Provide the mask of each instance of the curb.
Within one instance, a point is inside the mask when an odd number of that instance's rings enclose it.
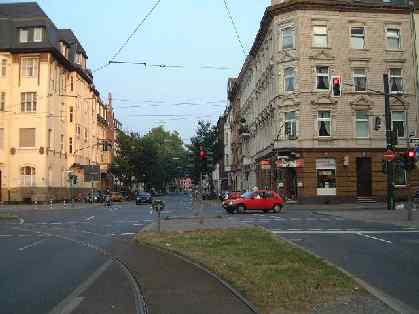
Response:
[[[135,239],[136,245],[142,245],[162,252],[176,257],[208,274],[219,282],[233,294],[237,298],[249,308],[253,313],[257,314],[261,314],[254,305],[243,296],[234,288],[228,283],[217,275],[202,265],[194,261],[188,257],[181,254],[168,249],[149,244],[141,243]]]
[[[276,237],[278,237],[292,246],[320,259],[321,261],[330,266],[335,268],[353,280],[359,285],[365,289],[370,294],[378,299],[390,308],[395,311],[402,314],[408,314],[406,313],[415,314],[419,314],[419,311],[414,309],[400,301],[390,296],[378,289],[372,286],[363,280],[356,276],[339,266],[320,256],[306,248],[296,243],[272,233],[270,230],[263,227],[261,227]]]

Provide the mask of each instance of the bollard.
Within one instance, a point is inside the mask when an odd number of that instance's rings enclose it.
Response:
[[[38,209],[38,202],[36,199],[34,202],[35,209]]]
[[[66,208],[66,204],[67,206],[66,201],[67,200],[64,200],[63,203],[64,208]]]
[[[49,201],[49,208],[52,209],[53,209],[53,201],[51,198]]]

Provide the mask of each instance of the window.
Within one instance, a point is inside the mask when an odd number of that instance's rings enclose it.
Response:
[[[71,136],[69,139],[69,153],[72,154],[73,152],[73,140]]]
[[[294,111],[290,112],[285,113],[285,135],[289,138],[296,138],[297,135],[296,130],[297,126],[296,125],[296,112]]]
[[[69,122],[72,123],[73,121],[74,109],[75,108],[71,106],[69,110],[70,110],[69,117]]]
[[[320,48],[326,48],[328,45],[328,41],[327,26],[313,26],[313,39],[312,43],[313,47]]]
[[[1,92],[0,95],[0,111],[5,111],[6,95],[6,93],[5,92]]]
[[[316,88],[320,90],[329,90],[329,67],[327,66],[317,66],[316,69]]]
[[[3,150],[4,148],[4,129],[2,128],[0,128],[0,150]]]
[[[1,62],[1,77],[6,77],[7,71],[7,61],[6,59],[2,59]]]
[[[35,92],[24,92],[26,93],[21,93],[21,112],[36,112],[37,101],[37,97]]]
[[[319,111],[318,114],[318,131],[319,137],[330,137],[331,135],[331,115],[330,111]]]
[[[401,48],[400,41],[400,30],[395,28],[387,28],[386,31],[387,45],[388,49],[399,49]]]
[[[359,138],[368,138],[369,136],[369,123],[368,112],[364,111],[357,111],[356,114],[356,137]]]
[[[64,150],[64,136],[65,135],[61,134],[60,139],[60,151],[63,152]]]
[[[389,82],[390,92],[393,93],[401,93],[403,90],[403,85],[402,72],[400,68],[391,68],[389,71]]]
[[[365,48],[365,32],[364,27],[352,27],[351,30],[351,47],[354,49],[361,49]]]
[[[74,87],[74,81],[72,76],[71,75],[70,82],[70,88],[73,93]]]
[[[392,123],[392,130],[396,132],[397,136],[397,137],[401,138],[406,136],[406,113],[403,111],[393,111],[391,115]]]
[[[85,128],[84,137],[85,142],[89,141],[88,140],[88,133],[87,128]]]
[[[285,49],[294,49],[295,47],[295,29],[292,27],[288,27],[282,30],[282,48]]]
[[[19,42],[22,43],[27,43],[29,40],[29,33],[28,29],[19,29]]]
[[[290,68],[286,68],[284,71],[284,89],[286,92],[290,92],[295,90],[295,69],[291,67]]]
[[[354,91],[357,92],[363,92],[367,91],[367,76],[366,69],[362,68],[358,68],[360,69],[354,69],[353,72],[353,81]]]
[[[407,185],[407,177],[406,170],[403,168],[402,167],[400,163],[395,163],[394,170],[394,184],[397,186],[403,186]]]
[[[316,161],[317,183],[317,195],[336,195],[336,159],[318,159]]]
[[[34,42],[42,42],[43,40],[43,28],[41,27],[37,27],[35,28],[34,29]]]
[[[48,132],[48,140],[47,147],[50,148],[51,148],[52,144],[52,129],[49,129]]]
[[[23,186],[34,186],[35,184],[35,174],[36,176],[35,168],[27,166],[26,167],[22,167],[20,170],[21,176],[21,182]]]
[[[38,72],[38,68],[39,58],[22,58],[22,75],[25,77],[32,78],[37,76]]]
[[[20,128],[19,131],[19,147],[24,148],[31,148],[35,147],[35,128]]]
[[[77,135],[77,137],[80,137],[81,133],[81,129],[80,125],[77,125],[76,129]]]

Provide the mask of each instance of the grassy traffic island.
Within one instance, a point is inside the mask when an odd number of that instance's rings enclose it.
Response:
[[[242,228],[238,229],[212,230],[185,232],[161,233],[143,232],[137,235],[136,240],[142,243],[163,248],[174,252],[202,265],[229,283],[262,312],[267,314],[288,313],[311,313],[314,307],[335,302],[342,299],[350,299],[356,296],[362,296],[367,294],[363,289],[359,289],[356,283],[352,279],[320,259],[294,247],[261,228]]]
[[[9,213],[0,213],[0,220],[16,220],[20,218],[17,215]]]

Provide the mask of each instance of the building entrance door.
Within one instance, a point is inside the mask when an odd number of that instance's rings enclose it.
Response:
[[[296,168],[287,168],[286,174],[285,177],[285,187],[287,199],[292,201],[296,201],[297,199],[297,179]]]
[[[372,194],[372,165],[371,158],[357,158],[357,195],[360,196],[371,196]]]

